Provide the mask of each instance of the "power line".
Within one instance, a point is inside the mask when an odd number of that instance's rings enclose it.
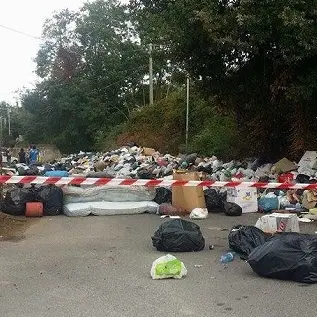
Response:
[[[17,33],[21,35],[28,36],[26,37],[32,38],[38,40],[42,39],[41,38],[36,36],[31,35],[27,33],[23,32],[13,28],[0,24],[0,28],[1,27],[10,31]]]

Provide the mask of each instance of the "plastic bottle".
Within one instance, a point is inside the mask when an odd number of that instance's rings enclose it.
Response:
[[[220,261],[223,264],[225,264],[229,262],[233,261],[234,257],[234,254],[231,252],[229,252],[221,256]]]

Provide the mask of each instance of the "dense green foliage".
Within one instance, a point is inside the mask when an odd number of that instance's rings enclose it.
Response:
[[[132,0],[126,7],[115,0],[107,1],[98,0],[87,3],[79,12],[61,11],[47,21],[43,29],[44,40],[36,58],[37,67],[36,71],[40,79],[34,90],[25,91],[22,100],[25,122],[19,126],[30,142],[53,142],[64,152],[115,146],[115,142],[134,141],[166,151],[178,152],[184,149],[186,92],[184,87],[187,75],[191,77],[190,149],[204,154],[237,155],[267,154],[275,156],[291,152],[295,156],[307,149],[317,147],[317,141],[315,137],[317,110],[317,0],[207,0]],[[153,43],[155,106],[148,106],[148,43]]]
[[[185,0],[165,1],[134,0],[133,5],[134,13],[140,32],[146,40],[149,37],[170,45],[170,55],[175,63],[182,65],[199,83],[206,94],[216,96],[225,108],[229,108],[235,111],[238,125],[243,137],[248,139],[249,150],[256,152],[271,152],[272,155],[290,150],[296,154],[306,148],[317,146],[313,132],[316,128],[316,96],[317,74],[316,62],[317,54],[317,1],[289,0],[267,0],[263,1],[249,0],[193,1]]]

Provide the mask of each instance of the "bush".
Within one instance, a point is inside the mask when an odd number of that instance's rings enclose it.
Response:
[[[140,108],[133,112],[130,116],[129,121],[124,124],[114,127],[111,131],[105,132],[99,132],[96,138],[96,145],[99,150],[107,150],[132,142],[139,144],[141,146],[153,147],[163,153],[177,154],[180,152],[185,152],[186,95],[186,91],[182,89],[170,94],[168,98],[162,100],[156,103],[152,106],[148,105]],[[213,100],[206,101],[198,94],[192,91],[190,103],[189,130],[189,152],[197,152],[203,155],[219,155],[220,157],[231,156],[234,154],[236,127],[233,115],[226,113],[220,113]]]
[[[236,152],[236,140],[237,128],[233,118],[229,116],[222,116],[218,114],[214,110],[214,115],[209,117],[201,126],[201,130],[196,133],[190,140],[189,147],[190,152],[195,152],[210,156],[214,155],[222,157],[231,157],[235,156]]]

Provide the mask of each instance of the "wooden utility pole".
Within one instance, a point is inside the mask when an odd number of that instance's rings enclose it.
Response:
[[[149,101],[150,105],[153,105],[154,101],[153,94],[153,63],[152,54],[153,46],[151,43],[149,46]]]

